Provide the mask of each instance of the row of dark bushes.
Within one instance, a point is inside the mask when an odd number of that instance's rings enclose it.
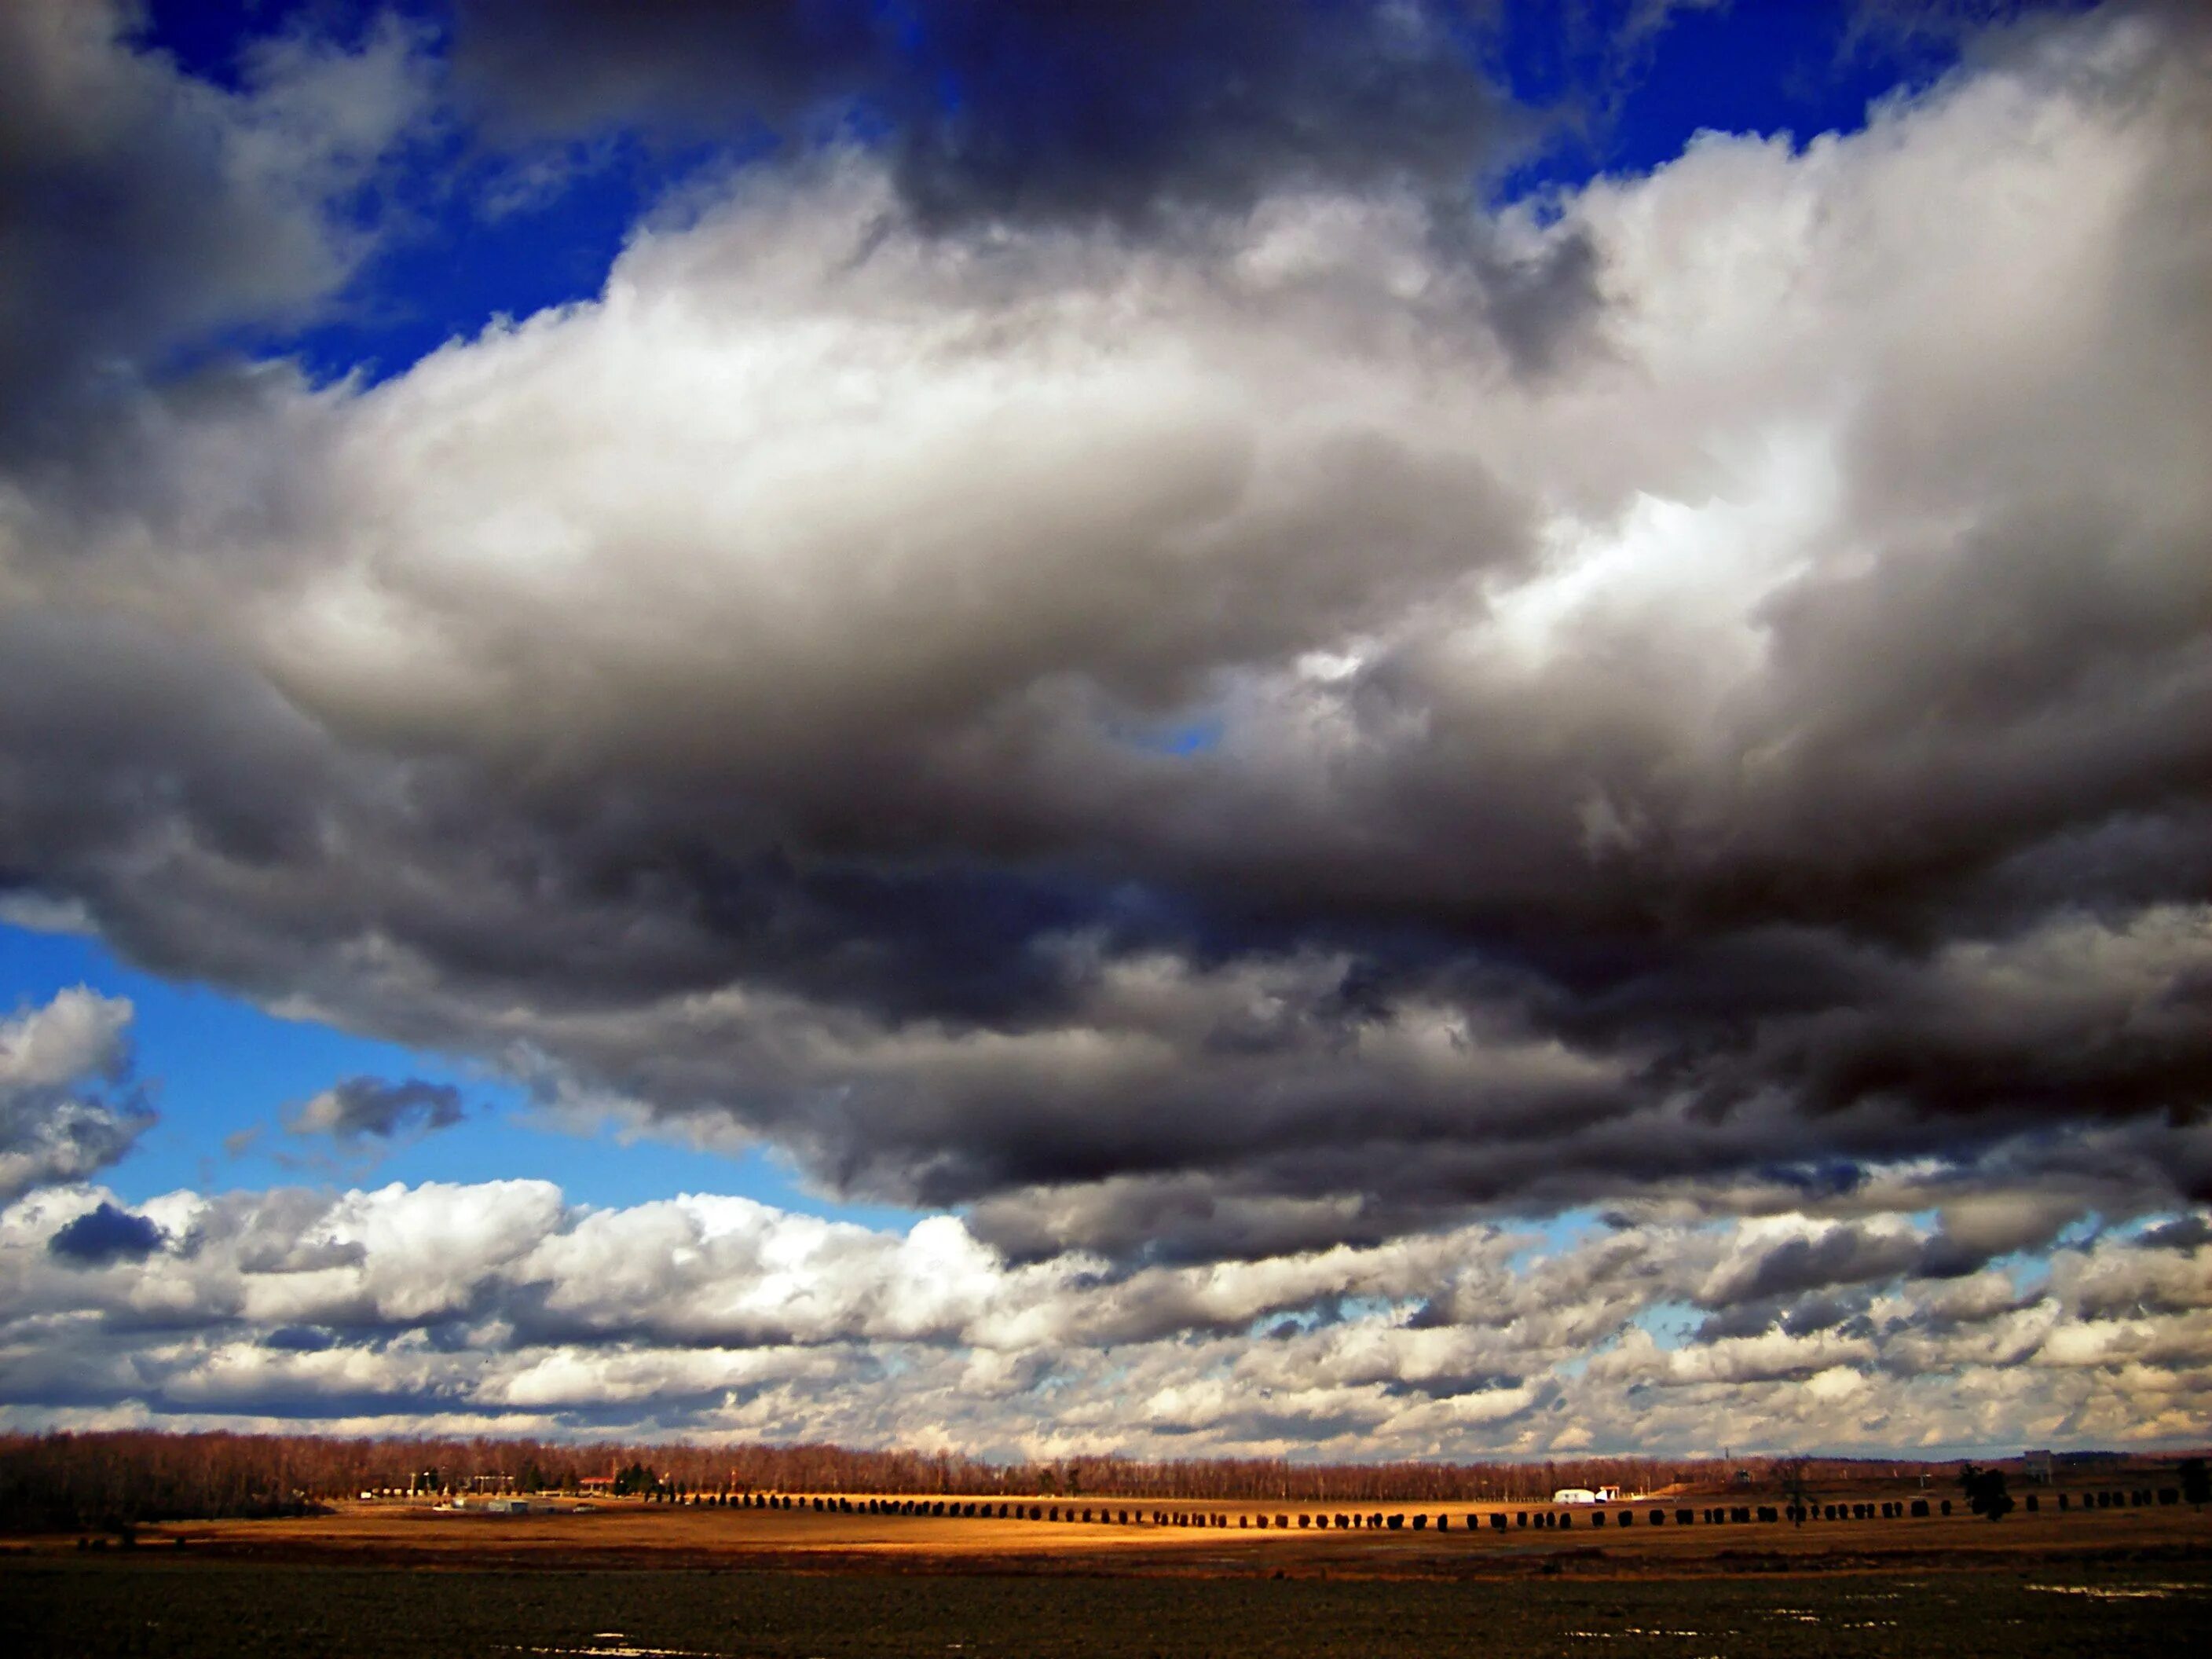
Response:
[[[692,1506],[799,1510],[830,1513],[1171,1527],[1229,1528],[1232,1521],[1226,1512],[1014,1502],[732,1493],[694,1495],[686,1501]],[[1572,1528],[1579,1513],[1594,1528],[1662,1525],[1720,1525],[1917,1517],[1953,1514],[1953,1503],[1948,1499],[1796,1505],[1744,1504],[1694,1506],[1583,1506],[1468,1513],[1461,1516],[1458,1529]],[[1449,1513],[1239,1513],[1233,1522],[1239,1529],[1399,1529],[1448,1531],[1453,1529]]]
[[[806,1510],[826,1513],[1009,1520],[1069,1523],[1229,1528],[1231,1515],[1223,1511],[921,1498],[890,1498],[764,1494],[708,1494],[690,1499],[694,1505]],[[1355,1512],[1247,1513],[1236,1514],[1232,1524],[1239,1529],[1321,1529],[1453,1530],[1450,1513]],[[1632,1526],[1641,1512],[1649,1525],[1666,1524],[1671,1512],[1659,1506],[1638,1510],[1624,1506],[1503,1510],[1462,1515],[1457,1529],[1473,1533],[1487,1522],[1492,1529],[1573,1528],[1578,1511],[1594,1526]],[[1671,1511],[1676,1525],[1778,1521],[1782,1512],[1771,1506],[1680,1507]]]
[[[1750,1504],[1589,1506],[1494,1511],[1462,1516],[1460,1530],[1528,1528],[1573,1528],[1578,1511],[1595,1528],[1645,1525],[1709,1525],[1934,1518],[1954,1514],[1952,1498],[1901,1499]],[[914,1498],[890,1498],[738,1492],[692,1494],[687,1498],[664,1492],[653,1494],[662,1501],[749,1509],[812,1510],[816,1512],[1206,1528],[1230,1526],[1228,1514],[1200,1510]],[[1243,1513],[1235,1518],[1238,1528],[1361,1528],[1427,1530],[1432,1521],[1428,1514]],[[2192,1492],[2187,1482],[2203,1468],[2194,1459],[2184,1465],[2185,1486],[2053,1494],[2057,1510],[2176,1504]],[[1960,1480],[1969,1512],[1996,1521],[2012,1510],[2002,1473],[1968,1466]],[[1441,1511],[1432,1517],[1436,1530],[1450,1530],[1451,1516]],[[2028,1512],[2039,1511],[2043,1497],[2031,1492],[2025,1500]]]

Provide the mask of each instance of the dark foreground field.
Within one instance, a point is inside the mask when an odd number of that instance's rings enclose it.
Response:
[[[493,1571],[256,1565],[227,1560],[18,1558],[0,1564],[0,1622],[12,1655],[328,1656],[574,1654],[790,1656],[792,1659],[1041,1659],[1441,1656],[1607,1655],[1710,1656],[2110,1655],[2194,1652],[2212,1622],[2212,1571],[2200,1563],[2087,1563],[1902,1574],[1467,1582],[690,1570]]]

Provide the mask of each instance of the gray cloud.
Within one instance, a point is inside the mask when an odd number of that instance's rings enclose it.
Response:
[[[1787,1297],[1805,1291],[1895,1278],[1917,1266],[1926,1245],[1923,1239],[1905,1231],[1872,1232],[1859,1226],[1844,1225],[1809,1237],[1787,1237],[1747,1262],[1736,1263],[1702,1291],[1699,1299],[1711,1305],[1723,1306],[1739,1302]]]
[[[301,1103],[287,1115],[286,1127],[296,1135],[329,1135],[347,1142],[369,1138],[387,1140],[409,1133],[427,1133],[454,1125],[463,1120],[466,1111],[457,1087],[413,1079],[394,1083],[368,1075],[348,1078]]]
[[[2163,1223],[2145,1231],[2140,1240],[2144,1248],[2191,1250],[2212,1239],[2212,1228],[2200,1216],[2190,1215]]]
[[[1493,87],[1481,65],[1486,17],[1458,0],[1285,7],[1248,0],[1200,7],[1081,0],[1042,7],[949,3],[898,18],[864,3],[764,3],[733,9],[669,0],[643,4],[567,0],[546,6],[467,0],[455,31],[458,73],[507,131],[558,135],[638,124],[684,136],[779,133],[787,143],[850,118],[882,132],[902,198],[925,221],[1103,217],[1139,224],[1186,209],[1243,208],[1285,183],[1359,189],[1408,179],[1463,191],[1529,124]]]
[[[167,354],[245,323],[296,321],[343,284],[370,243],[349,202],[427,102],[419,42],[389,18],[350,52],[302,34],[264,39],[248,52],[236,91],[194,79],[131,40],[137,9],[115,0],[25,0],[0,15],[0,62],[6,64],[0,127],[0,453],[81,433],[81,416],[125,399]]]

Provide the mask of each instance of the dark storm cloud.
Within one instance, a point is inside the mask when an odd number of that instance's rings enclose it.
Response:
[[[287,1127],[296,1134],[327,1134],[345,1141],[369,1138],[389,1139],[404,1133],[427,1133],[459,1123],[466,1111],[457,1087],[413,1079],[394,1083],[367,1075],[349,1078],[301,1103],[288,1115]]]
[[[1895,1226],[1844,1223],[1818,1232],[1783,1238],[1761,1249],[1741,1251],[1711,1273],[1692,1298],[1699,1305],[1719,1311],[1705,1328],[1715,1335],[1745,1334],[1779,1317],[1784,1329],[1826,1329],[1862,1307],[1838,1291],[1901,1279],[1956,1280],[1980,1272],[1999,1256],[2048,1247],[2064,1226],[2078,1218],[2083,1206],[2063,1194],[2017,1190],[1982,1193],[1945,1212],[1942,1225],[1931,1234]]]
[[[738,1146],[763,1136],[842,1192],[973,1209],[978,1235],[1029,1261],[1075,1242],[1156,1265],[1382,1240],[1487,1209],[1943,1211],[1935,1242],[1850,1232],[1779,1247],[1714,1301],[1778,1310],[1896,1275],[1962,1279],[2093,1207],[2114,1218],[2212,1191],[2212,582],[2202,37],[2130,13],[2047,33],[1824,145],[1712,137],[1654,177],[1597,182],[1545,222],[1501,215],[1469,248],[1437,235],[1414,113],[1346,140],[1345,88],[1242,7],[1140,15],[1127,78],[1097,82],[1112,142],[991,82],[866,149],[761,167],[633,239],[599,301],[461,342],[379,387],[309,390],[282,373],[141,399],[67,496],[24,491],[0,544],[0,869],[155,968],[508,1070],[556,1111]],[[657,14],[562,13],[526,62],[514,13],[464,21],[471,74],[540,99],[556,123],[615,118],[678,74],[783,112],[879,94],[881,44],[835,12],[716,12],[680,64]],[[1126,234],[1135,202],[1224,215],[1200,237]],[[1088,70],[1103,11],[1023,13]],[[1351,8],[1313,21],[1381,53],[1397,14]],[[1430,109],[1449,42],[1390,94]],[[1224,63],[1250,70],[1223,110],[1169,94],[1220,82]],[[957,9],[911,52],[974,52]],[[1051,117],[1029,171],[991,146]],[[1606,296],[1593,350],[1582,339],[1567,289]]]
[[[1694,1333],[1697,1342],[1710,1343],[1757,1337],[1774,1330],[1791,1338],[1804,1338],[1832,1332],[1861,1338],[1872,1331],[1865,1315],[1869,1295],[1863,1292],[1806,1294],[1786,1301],[1766,1299],[1743,1303],[1715,1312],[1700,1322]]]
[[[58,1229],[48,1243],[52,1255],[85,1266],[106,1266],[117,1261],[139,1261],[162,1247],[164,1237],[160,1227],[147,1217],[132,1213],[105,1201]]]
[[[845,119],[887,147],[902,197],[925,222],[1106,217],[1137,225],[1182,209],[1240,208],[1284,184],[1359,187],[1404,179],[1462,195],[1522,120],[1500,99],[1479,63],[1489,8],[1450,0],[1377,4],[1376,0],[1229,0],[1196,6],[1158,0],[1083,0],[1011,4],[966,0],[898,11],[857,0],[788,0],[738,7],[669,0],[635,4],[608,0],[465,0],[456,27],[457,68],[508,131],[561,133],[627,124],[691,134],[802,130]]]
[[[2146,1230],[2137,1241],[2143,1248],[2189,1252],[2212,1240],[2212,1224],[2202,1214],[2191,1214],[2158,1224]]]
[[[414,40],[394,23],[379,27],[351,52],[300,36],[261,40],[245,57],[240,91],[227,91],[187,76],[131,39],[138,9],[113,0],[26,0],[0,9],[0,455],[39,438],[61,439],[88,410],[127,397],[143,370],[161,367],[166,354],[246,323],[295,321],[344,280],[368,240],[344,205],[422,102]]]
[[[1699,1298],[1711,1306],[1784,1297],[1810,1290],[1894,1278],[1908,1271],[1918,1261],[1924,1241],[1904,1232],[1875,1235],[1846,1224],[1814,1237],[1787,1240],[1706,1288]]]
[[[337,1334],[323,1328],[310,1326],[285,1326],[270,1330],[261,1339],[263,1346],[280,1352],[308,1353],[325,1352],[337,1345],[339,1340]]]
[[[1039,1259],[1054,1254],[1066,1239],[1078,1239],[1116,1258],[1170,1262],[1266,1256],[1334,1245],[1370,1246],[1434,1222],[1437,1208],[1378,1195],[1347,1197],[1327,1183],[1318,1197],[1300,1197],[1270,1189],[1239,1193],[1233,1179],[1187,1170],[1155,1176],[1119,1173],[1092,1182],[983,1197],[971,1206],[968,1224],[977,1237],[1016,1260]]]
[[[804,154],[815,145],[855,141],[886,161],[905,216],[947,235],[996,224],[1109,224],[1139,234],[1205,238],[1217,214],[1239,215],[1275,191],[1404,190],[1433,206],[1436,228],[1482,292],[1480,313],[1517,373],[1540,376],[1593,343],[1602,306],[1595,248],[1571,234],[1539,251],[1509,247],[1470,207],[1504,167],[1539,143],[1544,118],[1504,94],[1486,65],[1498,43],[1494,7],[1463,0],[1095,0],[1011,4],[971,0],[895,12],[862,0],[791,0],[734,8],[683,0],[626,5],[608,0],[464,0],[454,29],[456,79],[500,136],[511,142],[623,130]]]

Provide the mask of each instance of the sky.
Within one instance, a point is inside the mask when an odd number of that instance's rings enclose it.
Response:
[[[2212,1395],[2212,27],[2194,6],[1398,0],[346,4],[34,0],[0,9],[0,1424],[843,1442],[982,1454],[1456,1458],[2179,1445],[2201,1441]]]

